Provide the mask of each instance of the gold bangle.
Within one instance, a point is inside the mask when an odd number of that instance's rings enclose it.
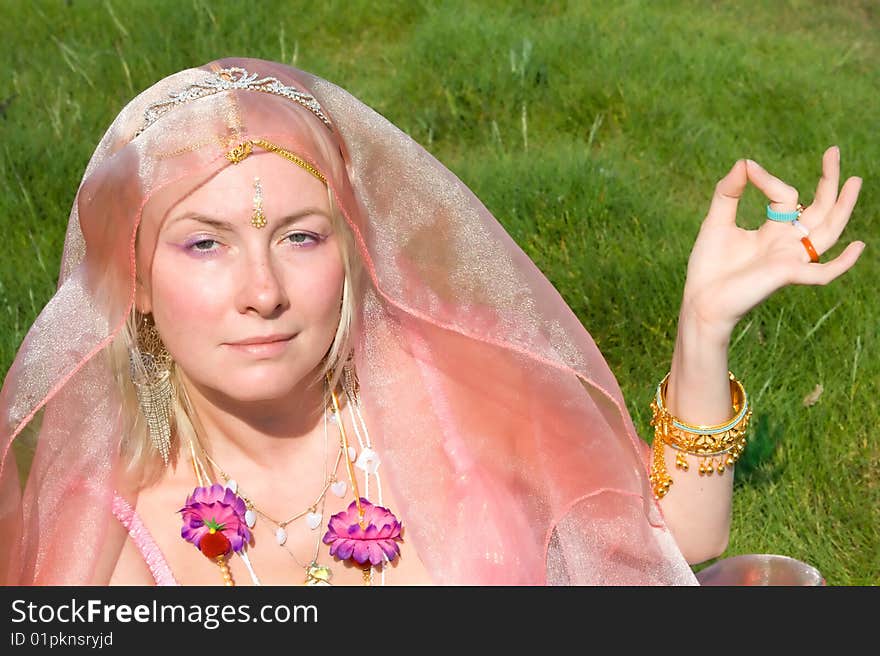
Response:
[[[732,372],[728,372],[730,383],[734,417],[726,422],[715,425],[691,425],[679,420],[669,413],[666,404],[666,389],[668,382],[669,372],[658,386],[656,394],[650,405],[653,415],[650,424],[656,428],[652,448],[652,464],[649,478],[655,497],[659,499],[666,495],[673,481],[667,470],[663,446],[668,445],[677,450],[675,467],[688,472],[689,466],[686,455],[697,456],[701,461],[699,467],[699,475],[723,474],[727,467],[733,466],[741,456],[746,444],[746,433],[752,412],[745,389]]]

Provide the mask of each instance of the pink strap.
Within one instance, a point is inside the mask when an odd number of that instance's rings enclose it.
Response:
[[[132,539],[144,558],[150,570],[157,585],[162,586],[174,586],[179,585],[172,573],[160,549],[152,537],[149,531],[129,503],[117,493],[114,493],[112,508],[113,513],[120,522],[127,530]]]

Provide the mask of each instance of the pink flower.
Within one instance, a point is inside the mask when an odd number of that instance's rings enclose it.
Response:
[[[181,536],[210,557],[227,554],[230,550],[240,552],[250,540],[250,533],[245,521],[246,506],[243,500],[230,489],[216,483],[208,487],[196,487],[186,501],[186,505],[177,512],[182,513],[183,521]]]
[[[364,511],[363,526],[360,521],[356,501],[352,501],[346,510],[332,516],[328,525],[328,530],[323,538],[323,542],[330,545],[330,555],[342,560],[351,559],[361,565],[368,561],[373,565],[378,565],[386,558],[391,561],[400,554],[400,550],[397,541],[401,540],[401,524],[387,508],[374,505],[362,497],[359,501]]]

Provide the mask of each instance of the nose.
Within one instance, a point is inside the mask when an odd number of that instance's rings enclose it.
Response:
[[[278,266],[267,253],[251,254],[241,272],[241,281],[238,298],[238,310],[243,313],[255,313],[267,318],[275,316],[285,310],[288,306],[288,299],[283,278],[278,270]]]

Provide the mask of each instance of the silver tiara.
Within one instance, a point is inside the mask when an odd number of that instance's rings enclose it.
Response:
[[[243,89],[269,93],[284,97],[298,103],[310,111],[332,131],[332,125],[315,98],[307,93],[286,85],[274,77],[265,77],[258,80],[256,73],[248,73],[244,68],[232,67],[219,70],[203,81],[192,85],[182,91],[170,94],[168,99],[152,104],[145,110],[143,123],[134,136],[139,135],[157,120],[178,106],[187,102],[228,90]]]

